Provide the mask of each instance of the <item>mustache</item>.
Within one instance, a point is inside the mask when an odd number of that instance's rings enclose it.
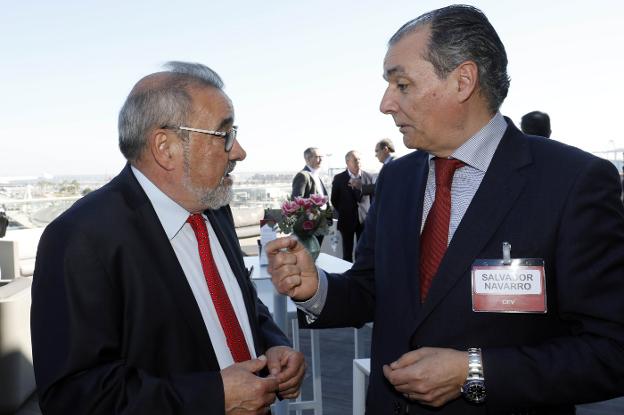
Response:
[[[227,174],[231,173],[235,168],[236,164],[236,162],[234,161],[229,161],[226,169],[225,172]]]

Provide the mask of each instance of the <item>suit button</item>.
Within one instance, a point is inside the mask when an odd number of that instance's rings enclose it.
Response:
[[[400,414],[401,410],[401,406],[400,402],[396,401],[394,401],[393,404],[393,413],[396,414]]]

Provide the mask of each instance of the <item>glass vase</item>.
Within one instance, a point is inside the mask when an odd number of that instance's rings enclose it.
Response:
[[[318,240],[316,236],[303,236],[295,235],[296,239],[299,240],[308,252],[315,262],[320,253],[320,245]]]

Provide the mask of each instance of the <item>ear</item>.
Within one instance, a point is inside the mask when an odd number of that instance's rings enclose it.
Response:
[[[477,89],[478,83],[478,66],[472,61],[465,61],[456,68],[457,80],[457,87],[458,99],[463,103],[469,99]]]
[[[178,155],[181,153],[181,144],[179,139],[174,136],[174,131],[163,129],[154,129],[148,138],[150,152],[156,164],[165,170],[170,171],[176,168]]]

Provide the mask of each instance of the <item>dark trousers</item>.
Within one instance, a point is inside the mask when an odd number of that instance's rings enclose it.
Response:
[[[358,242],[363,231],[363,224],[358,223],[355,230],[347,231],[341,230],[343,253],[343,259],[350,262],[353,262],[354,234],[356,238]]]

